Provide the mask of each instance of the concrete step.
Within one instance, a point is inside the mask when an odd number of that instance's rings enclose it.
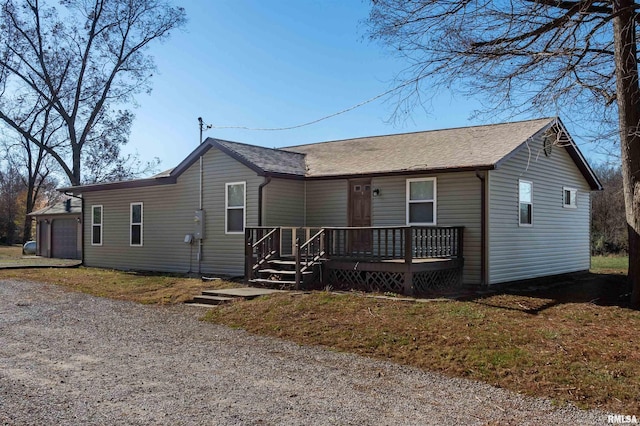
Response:
[[[211,289],[203,290],[202,293],[203,295],[225,297],[232,298],[240,298],[249,300],[258,297],[275,293],[280,292],[280,290],[260,288],[244,287],[239,288],[225,289]]]
[[[185,305],[195,307],[212,308],[219,305],[204,304],[202,303],[195,303],[192,301],[187,301],[186,300]]]
[[[216,305],[230,302],[235,299],[232,297],[214,295],[210,295],[203,294],[195,297],[191,301],[191,303],[203,304],[212,305]]]

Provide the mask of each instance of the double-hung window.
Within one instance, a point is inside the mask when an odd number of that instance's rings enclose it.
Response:
[[[563,207],[566,208],[577,208],[577,189],[573,188],[565,187],[563,187]]]
[[[103,224],[103,205],[91,205],[91,245],[98,246],[102,246]]]
[[[524,226],[531,226],[533,222],[532,223],[533,203],[533,186],[532,182],[523,180],[519,180],[519,225]]]
[[[225,225],[226,233],[229,234],[243,233],[244,231],[246,219],[246,182],[236,182],[232,183],[226,183],[225,188]]]
[[[143,203],[139,202],[140,203],[130,203],[130,246],[143,246]]]
[[[409,225],[435,225],[437,216],[436,203],[436,177],[432,178],[425,178],[407,179],[406,184],[406,223]]]

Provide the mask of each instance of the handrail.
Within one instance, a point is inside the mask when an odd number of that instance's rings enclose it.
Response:
[[[245,227],[245,280],[248,282],[254,278],[256,271],[260,266],[273,257],[279,254],[280,240],[280,227]],[[272,229],[254,243],[252,241],[253,236],[257,237],[263,232],[255,232]]]
[[[273,234],[278,231],[279,228],[277,227],[275,228],[274,228],[269,232],[261,238],[261,239],[254,243],[252,245],[253,248],[257,247],[260,244],[267,239]],[[259,228],[262,229],[269,229],[270,227],[265,228],[263,227]],[[254,227],[255,230],[258,227]]]
[[[324,228],[323,228],[313,236],[308,239],[310,240],[307,241],[301,246],[300,247],[301,250],[305,248],[315,239],[321,235],[325,232]]]
[[[341,230],[366,230],[405,229],[411,228],[412,229],[446,229],[463,228],[463,226],[447,225],[442,226],[438,225],[399,225],[395,226],[370,226],[366,227],[334,226],[326,227],[322,229]]]
[[[322,229],[301,245],[299,237],[295,240],[295,273],[296,289],[300,289],[302,282],[302,273],[304,272],[316,262],[324,255],[324,237],[325,229]],[[314,244],[318,244],[317,250],[314,250]]]

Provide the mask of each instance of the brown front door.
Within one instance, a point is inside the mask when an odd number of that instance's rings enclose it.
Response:
[[[349,181],[349,226],[354,227],[371,227],[371,179],[355,179]],[[349,248],[352,253],[369,253],[372,249],[372,235],[371,230],[355,230],[350,232],[349,239]]]

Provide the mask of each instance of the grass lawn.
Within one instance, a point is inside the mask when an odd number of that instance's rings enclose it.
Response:
[[[61,285],[71,290],[82,292],[96,296],[122,300],[126,300],[146,304],[175,304],[190,300],[204,289],[237,287],[237,284],[223,281],[204,282],[200,279],[168,274],[150,274],[94,268],[81,267],[77,268],[49,268],[0,270],[0,280],[4,278],[13,278]]]
[[[22,256],[22,246],[17,245],[9,246],[0,245],[0,259],[20,259]]]
[[[544,290],[512,290],[472,297],[467,300],[411,303],[390,299],[372,299],[359,293],[339,294],[325,292],[287,293],[224,305],[208,311],[205,320],[308,345],[320,345],[328,348],[391,361],[453,376],[479,380],[525,394],[551,398],[558,403],[571,402],[581,407],[598,408],[631,415],[640,413],[637,384],[640,373],[640,312],[623,307],[627,292],[624,259],[594,259],[592,273],[570,279],[557,287]],[[54,283],[95,295],[145,303],[180,303],[212,284],[178,276],[148,275],[81,267],[74,269],[0,270],[0,279],[9,277]],[[219,282],[218,286],[227,287],[235,284]]]
[[[591,271],[595,273],[621,273],[626,274],[628,267],[628,256],[592,256],[591,261]]]

